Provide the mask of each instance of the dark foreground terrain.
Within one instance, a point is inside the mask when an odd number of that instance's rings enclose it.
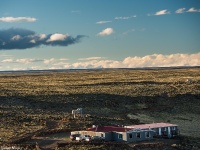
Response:
[[[84,70],[65,72],[47,72],[39,73],[35,72],[29,73],[25,72],[21,73],[0,73],[0,144],[11,141],[14,139],[46,129],[84,128],[89,127],[93,124],[112,125],[129,125],[142,123],[163,122],[169,122],[179,125],[181,135],[198,139],[200,138],[200,133],[199,129],[200,121],[200,68],[170,69],[141,70],[115,69],[117,70]],[[86,122],[80,123],[74,127],[75,123],[70,122],[70,114],[72,110],[82,107],[85,114],[90,115],[90,119]]]

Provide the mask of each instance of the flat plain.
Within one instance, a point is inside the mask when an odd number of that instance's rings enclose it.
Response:
[[[162,122],[167,122],[177,124],[182,135],[198,138],[200,138],[200,133],[199,129],[200,121],[200,68],[185,68],[173,69],[169,68],[161,69],[121,69],[99,70],[79,70],[59,72],[28,72],[0,73],[0,144],[14,138],[38,131],[44,128],[47,121],[55,120],[60,121],[70,114],[72,109],[83,108],[85,114],[89,114],[93,116],[93,121],[88,123],[87,127],[93,124],[112,125],[110,124],[121,125],[130,125],[143,123]],[[63,124],[57,124],[55,128],[67,128],[70,126],[63,126]]]

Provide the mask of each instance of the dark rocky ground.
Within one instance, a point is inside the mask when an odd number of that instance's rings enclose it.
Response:
[[[141,70],[131,70],[126,69],[120,70],[89,70],[65,72],[29,73],[8,73],[0,74],[0,143],[4,143],[13,139],[19,137],[36,132],[45,128],[50,128],[47,121],[55,121],[54,128],[73,128],[73,120],[64,122],[61,120],[68,120],[72,109],[76,109],[80,107],[84,109],[84,113],[91,115],[85,123],[77,122],[79,127],[89,127],[94,124],[110,125],[108,124],[126,125],[157,122],[168,122],[178,124],[182,135],[198,139],[200,134],[199,130],[200,118],[200,68],[171,69]]]

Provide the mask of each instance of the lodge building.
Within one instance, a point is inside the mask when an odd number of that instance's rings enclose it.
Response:
[[[176,124],[162,123],[151,123],[153,124],[148,124],[134,125],[121,127],[117,126],[93,126],[93,127],[83,131],[74,131],[70,133],[73,134],[80,134],[82,135],[87,134],[91,136],[99,136],[104,138],[106,142],[107,141],[121,141],[132,142],[141,141],[150,140],[157,136],[171,138],[177,135],[178,135],[178,127]]]

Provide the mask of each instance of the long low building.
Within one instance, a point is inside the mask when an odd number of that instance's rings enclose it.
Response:
[[[102,137],[107,141],[123,141],[130,142],[141,141],[150,140],[154,138],[154,136],[166,136],[170,138],[178,134],[178,126],[174,124],[162,123],[155,123],[151,124],[146,124],[127,126],[122,127],[116,126],[93,126],[93,128],[88,128],[88,130],[82,131],[74,131],[70,133],[73,134],[80,134],[82,135],[87,134],[91,136],[98,136]]]
[[[165,136],[169,138],[174,137],[172,136],[178,135],[178,125],[174,124],[166,123],[154,123],[150,124],[143,124],[139,125],[125,126],[127,128],[137,129],[146,130],[148,129],[153,130],[155,131],[155,135],[153,136]]]
[[[153,136],[155,131],[151,130],[144,130],[128,128],[115,126],[97,126],[95,127],[87,129],[89,130],[81,131],[74,131],[70,133],[73,134],[79,134],[84,135],[86,134],[92,136],[99,136],[104,138],[106,142],[107,141],[124,141],[131,142],[136,141],[149,140],[153,139]]]

